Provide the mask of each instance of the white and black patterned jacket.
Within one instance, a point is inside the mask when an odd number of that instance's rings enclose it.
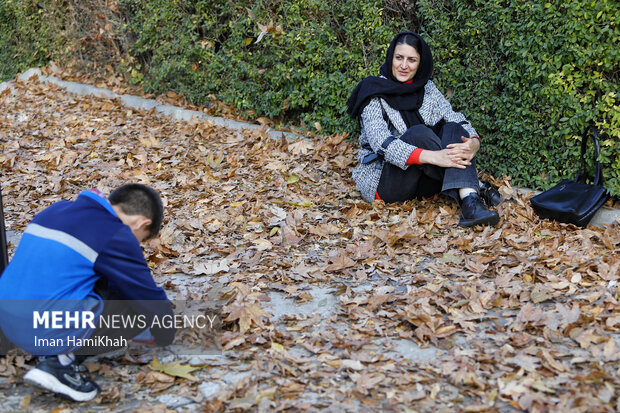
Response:
[[[359,139],[360,149],[357,159],[360,163],[353,171],[353,178],[362,197],[370,203],[374,200],[384,162],[388,162],[404,170],[408,168],[407,160],[416,147],[398,139],[392,141],[384,152],[384,157],[370,163],[362,164],[362,159],[366,156],[381,149],[382,143],[390,136],[400,137],[406,130],[406,126],[399,111],[391,108],[383,98],[375,97],[369,101],[360,116],[361,134]],[[461,113],[453,111],[450,103],[437,88],[430,79],[425,86],[423,103],[418,112],[427,126],[435,126],[439,121],[462,123],[463,128],[472,136],[477,136],[476,131]],[[383,111],[382,106],[394,129],[390,131],[388,124],[384,118]]]

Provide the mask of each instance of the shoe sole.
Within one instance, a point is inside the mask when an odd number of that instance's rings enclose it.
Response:
[[[24,377],[24,382],[34,385],[40,388],[54,392],[65,396],[75,401],[81,402],[93,400],[99,391],[97,389],[90,392],[86,393],[79,392],[63,384],[53,375],[44,371],[34,368],[26,373]]]
[[[500,219],[498,215],[492,215],[487,217],[481,218],[477,220],[465,221],[461,221],[460,220],[459,225],[465,227],[469,227],[477,225],[487,225],[494,226],[498,224]]]

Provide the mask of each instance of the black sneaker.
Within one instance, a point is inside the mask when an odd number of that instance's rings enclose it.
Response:
[[[476,192],[470,194],[461,200],[461,215],[459,225],[467,227],[477,225],[496,225],[499,221],[499,216],[497,212],[488,210],[481,198]]]
[[[499,205],[501,202],[501,196],[498,190],[494,185],[487,181],[480,181],[480,195],[484,200],[488,207],[493,207]]]
[[[27,372],[24,376],[24,381],[39,387],[65,396],[75,401],[88,401],[94,399],[100,390],[100,387],[93,381],[90,378],[83,367],[75,362],[65,366],[61,365],[56,356],[43,358],[36,367]]]

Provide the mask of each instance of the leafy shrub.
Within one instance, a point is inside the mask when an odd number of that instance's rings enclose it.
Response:
[[[58,60],[76,71],[87,72],[91,81],[111,74],[120,61],[127,47],[124,41],[116,36],[113,29],[120,16],[112,0],[1,0],[0,6],[0,80],[5,80],[30,67],[46,65],[51,60]]]
[[[366,75],[376,72],[377,57],[381,55],[395,28],[381,23],[381,2],[377,0],[347,0],[336,2],[313,0],[271,1],[267,0],[230,2],[226,0],[168,1],[125,0],[119,4],[127,19],[126,33],[136,39],[130,52],[146,70],[144,84],[148,90],[157,93],[172,89],[199,103],[207,102],[209,94],[214,93],[222,100],[250,113],[296,124],[304,123],[310,127],[329,132],[354,128],[354,122],[347,118],[344,104],[354,84]]]
[[[425,35],[429,38],[437,63],[436,79],[442,90],[453,90],[452,105],[464,110],[484,139],[485,150],[479,165],[496,175],[509,174],[517,184],[540,188],[547,188],[563,177],[575,177],[580,137],[590,123],[594,123],[603,134],[601,159],[605,167],[606,186],[620,196],[620,116],[617,97],[620,35],[615,24],[618,14],[618,3],[613,1],[551,0],[547,2],[434,0],[419,0]]]
[[[20,72],[31,67],[46,64],[53,55],[54,45],[53,35],[49,32],[48,27],[44,22],[49,13],[35,1],[3,0],[0,4],[0,48],[0,80],[10,79]]]

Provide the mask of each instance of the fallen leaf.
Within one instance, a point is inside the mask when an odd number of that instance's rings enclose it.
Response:
[[[240,333],[244,333],[254,324],[260,328],[264,328],[264,325],[261,320],[261,317],[266,317],[267,315],[256,303],[248,304],[245,303],[241,304],[234,304],[229,307],[230,312],[225,321],[234,321],[238,320],[239,323]]]
[[[225,272],[229,271],[230,267],[229,268],[226,258],[221,260],[209,260],[195,264],[193,270],[193,275],[212,275],[216,274],[220,272]]]
[[[252,242],[257,250],[260,251],[264,251],[269,250],[273,248],[273,244],[268,240],[264,239],[255,239],[257,240],[252,240]]]
[[[364,365],[358,360],[343,359],[340,365],[341,367],[359,371],[364,369]]]
[[[330,272],[338,271],[355,266],[356,262],[347,256],[346,253],[342,252],[337,257],[332,260],[332,263],[325,268],[325,271]]]
[[[179,377],[188,379],[194,381],[197,379],[189,373],[199,369],[203,366],[191,366],[183,363],[185,361],[176,361],[168,363],[163,364],[159,362],[155,355],[153,357],[152,363],[147,366],[152,370],[157,371],[173,377]]]
[[[299,139],[294,142],[288,145],[288,149],[290,153],[296,156],[302,155],[306,155],[310,151],[314,149],[314,144],[310,140],[304,139]]]

